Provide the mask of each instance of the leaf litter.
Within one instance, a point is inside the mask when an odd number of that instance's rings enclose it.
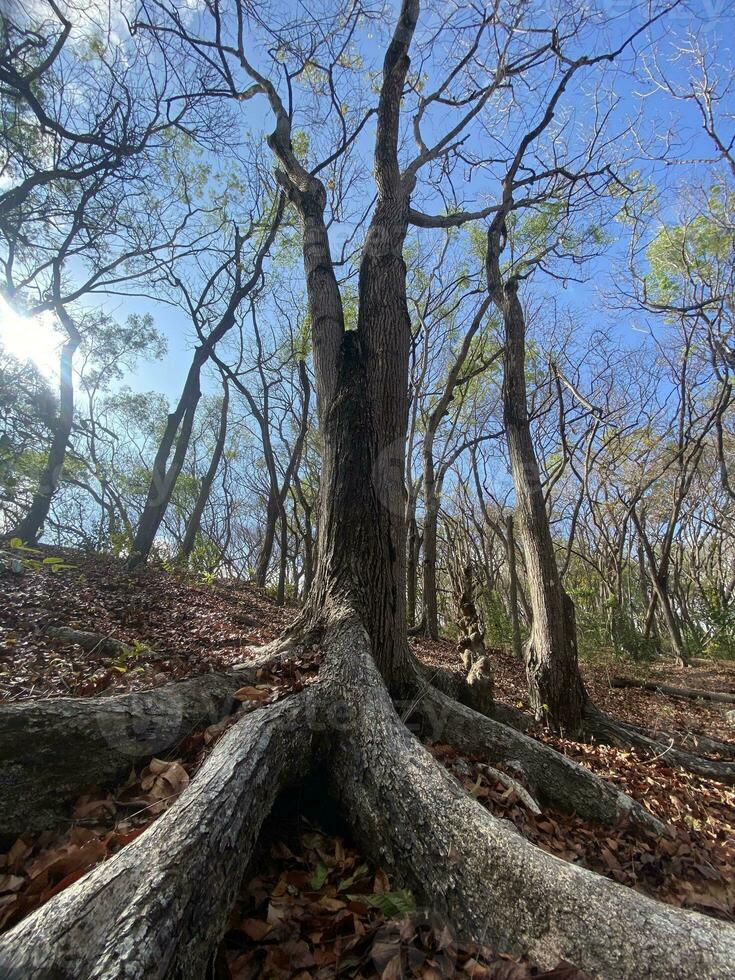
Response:
[[[219,956],[220,976],[236,980],[324,980],[334,977],[392,980],[411,977],[436,980],[447,977],[474,978],[478,980],[584,980],[588,976],[567,963],[561,963],[552,971],[541,972],[522,960],[502,955],[483,945],[455,937],[437,916],[418,907],[410,891],[395,886],[382,869],[373,867],[345,837],[329,835],[303,817],[271,822],[262,842],[262,855],[253,876],[246,876],[231,915]]]
[[[266,593],[243,583],[202,583],[154,565],[131,575],[119,559],[50,549],[62,553],[69,566],[53,572],[47,564],[18,576],[0,572],[0,698],[11,701],[68,695],[97,696],[138,689],[207,670],[224,669],[249,658],[250,647],[270,641],[285,628],[294,611],[277,607]],[[338,953],[345,976],[469,976],[516,980],[541,975],[563,980],[581,976],[569,965],[547,974],[454,939],[423,914],[407,910],[412,899],[365,862],[343,839],[309,829],[323,841],[291,839],[276,851],[243,889],[236,908],[241,916],[228,931],[226,959],[234,964],[234,977],[247,976],[252,961],[267,971],[254,975],[307,978],[337,975],[335,962],[319,963]],[[605,829],[546,807],[535,817],[515,794],[484,769],[482,758],[464,757],[445,745],[428,748],[481,804],[498,816],[511,820],[522,834],[546,850],[669,903],[732,921],[734,916],[732,869],[735,864],[735,789],[667,767],[665,758],[653,760],[636,751],[574,742],[539,729],[531,734],[620,787],[671,827],[663,839],[631,825]],[[149,760],[113,792],[91,787],[78,801],[69,827],[19,839],[0,859],[0,927],[6,929],[132,841],[179,798],[217,738],[242,714],[275,701],[315,680],[319,657],[313,652],[273,672],[266,671],[236,693],[243,707],[234,715],[189,736],[165,758]],[[657,694],[611,688],[608,666],[582,664],[585,682],[599,705],[624,719],[687,736],[698,733],[721,740],[732,738],[721,707],[703,702],[678,702]],[[122,663],[43,634],[48,625],[98,631],[132,645],[134,655]],[[492,651],[498,699],[518,707],[525,707],[524,671],[506,650]],[[726,690],[735,685],[735,666],[707,661],[687,673],[686,684]],[[426,665],[452,666],[459,659],[452,643],[414,640],[414,650]],[[668,664],[645,669],[673,684],[684,682]],[[282,932],[298,945],[285,949],[290,964],[284,967]],[[301,933],[317,917],[323,936],[316,942],[317,928]],[[394,949],[384,963],[382,946]]]

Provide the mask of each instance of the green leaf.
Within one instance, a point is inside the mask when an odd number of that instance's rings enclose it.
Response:
[[[64,564],[64,559],[60,557],[48,557],[43,559],[43,564],[49,565],[58,564]]]
[[[368,874],[369,870],[368,865],[364,864],[359,866],[351,876],[341,882],[338,887],[338,891],[341,892],[346,890],[350,887],[358,880],[364,877]]]
[[[415,901],[412,894],[409,890],[403,889],[398,891],[367,895],[350,895],[349,898],[377,908],[388,918],[407,915],[416,910]]]
[[[328,875],[328,868],[321,861],[315,870],[310,883],[312,889],[316,891],[320,890],[324,884]]]

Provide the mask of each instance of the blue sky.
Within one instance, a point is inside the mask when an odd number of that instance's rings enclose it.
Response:
[[[125,381],[136,390],[154,389],[173,399],[178,395],[189,363],[194,340],[192,329],[184,312],[165,304],[142,299],[114,296],[102,302],[106,311],[121,318],[130,313],[152,313],[157,327],[167,339],[168,351],[162,361],[150,363],[140,363],[136,372]],[[651,94],[652,87],[634,81],[625,73],[617,73],[614,92],[619,99],[613,124],[642,113],[640,128],[642,136],[647,137],[654,131],[673,130],[680,145],[678,149],[684,159],[696,160],[712,156],[712,148],[702,129],[696,108],[689,103],[674,100],[662,93]],[[662,29],[656,28],[658,61],[676,85],[687,81],[687,68],[671,59],[673,47],[682,40],[689,24],[695,23],[700,36],[712,49],[719,51],[719,60],[731,63],[728,39],[735,37],[735,4],[724,0],[701,0],[671,13]],[[590,263],[583,272],[588,281],[580,284],[572,283],[564,290],[558,282],[538,280],[530,288],[554,294],[562,305],[581,312],[589,320],[613,322],[618,319],[604,309],[599,292],[607,285],[619,249],[614,246],[606,256]],[[9,347],[32,356],[48,367],[49,362],[49,324],[25,326],[15,318],[6,316],[3,321],[0,309],[0,336],[10,337]],[[701,163],[667,168],[657,164],[641,164],[658,185],[667,188],[662,200],[673,206],[676,184],[685,184],[693,176],[701,180]],[[273,125],[265,100],[260,96],[248,102],[244,123],[252,133],[267,132]],[[630,20],[620,14],[630,8],[628,3],[608,0],[596,5],[612,17],[610,32],[618,36],[630,30]],[[564,112],[568,107],[584,122],[584,97],[593,78],[582,78],[578,86],[566,94]],[[641,335],[633,336],[636,328],[641,329],[646,324],[622,315],[616,327],[624,340],[629,332],[631,343],[638,342]],[[362,50],[367,60],[379,61],[383,40],[366,34],[362,39]],[[368,169],[374,128],[369,124],[361,140],[360,152]],[[497,181],[487,181],[487,186],[477,181],[473,186],[474,195],[479,198],[497,194]]]

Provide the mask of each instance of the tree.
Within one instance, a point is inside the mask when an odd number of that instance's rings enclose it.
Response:
[[[223,379],[223,394],[215,443],[209,466],[202,480],[194,506],[187,522],[185,533],[178,554],[178,558],[184,561],[188,561],[194,547],[195,542],[200,531],[201,519],[210,495],[212,488],[224,451],[227,433],[227,423],[229,408],[229,386],[226,379]]]
[[[225,258],[215,263],[214,270],[204,278],[203,287],[197,296],[185,283],[181,275],[172,275],[183,305],[190,315],[199,340],[177,404],[169,415],[154,462],[145,505],[137,527],[128,564],[133,569],[147,559],[184,463],[196,411],[201,395],[201,373],[204,366],[213,355],[217,345],[236,324],[239,309],[244,299],[255,289],[261,278],[264,261],[274,241],[283,213],[283,199],[280,195],[263,227],[254,219],[244,236],[236,225],[230,250],[225,244]],[[245,259],[244,246],[249,239],[254,239],[250,275],[244,276]]]
[[[409,75],[409,58],[420,13],[419,0],[404,0],[386,45],[379,85],[374,153],[375,201],[359,258],[357,328],[348,330],[325,217],[329,189],[297,153],[291,99],[293,81],[312,65],[329,78],[363,11],[359,8],[320,19],[279,28],[275,17],[239,3],[223,31],[223,8],[210,5],[211,38],[188,29],[177,12],[156,1],[145,8],[164,12],[158,36],[171,31],[201,57],[222,63],[223,88],[237,96],[265,95],[277,123],[269,138],[280,184],[301,218],[323,462],[317,570],[304,612],[286,640],[288,650],[318,638],[323,657],[318,683],[267,711],[248,714],[218,745],[185,800],[118,855],[63,893],[0,941],[0,955],[16,969],[76,972],[205,974],[213,967],[211,944],[224,930],[234,881],[250,859],[258,830],[278,791],[300,773],[316,748],[327,779],[360,841],[435,907],[454,928],[488,942],[527,950],[544,966],[564,957],[597,974],[647,972],[651,977],[715,975],[729,971],[735,942],[730,926],[659,905],[569,864],[565,865],[527,844],[476,805],[413,737],[402,720],[410,714],[434,726],[433,734],[496,759],[515,759],[554,802],[610,823],[624,815],[662,830],[657,821],[611,786],[549,749],[448,697],[424,679],[406,644],[404,459],[408,413],[408,373],[411,338],[403,251],[410,223],[441,228],[505,209],[505,204],[433,217],[413,207],[420,170],[434,162],[441,169],[462,158],[462,135],[495,95],[548,64],[552,74],[569,62],[563,49],[577,41],[585,13],[575,7],[562,25],[543,28],[526,5],[483,13],[441,24],[451,65],[427,96]],[[286,103],[273,79],[251,62],[251,28],[264,29],[285,74]],[[405,163],[401,138],[402,99],[413,96],[417,155]],[[457,124],[421,126],[428,109],[436,105],[459,113]],[[499,45],[491,70],[474,60],[482,41]],[[407,694],[412,698],[400,716],[392,700]],[[237,68],[252,81],[249,90],[234,82]],[[480,73],[467,96],[468,66]],[[345,123],[340,99],[331,100],[335,115]],[[351,138],[342,128],[337,144],[340,152]],[[424,139],[429,130],[442,133],[430,147]],[[324,36],[327,64],[317,55]],[[255,677],[256,663],[243,675]]]

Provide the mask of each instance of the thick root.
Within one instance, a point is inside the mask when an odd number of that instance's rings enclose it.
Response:
[[[427,689],[421,699],[417,699],[413,714],[419,717],[433,740],[448,742],[461,751],[486,755],[487,762],[512,764],[521,770],[530,784],[535,796],[568,812],[576,812],[585,819],[613,826],[626,819],[648,826],[658,833],[664,832],[664,825],[638,803],[612,785],[548,746],[491,718],[484,717],[433,689]]]
[[[672,697],[707,701],[730,704],[735,704],[735,693],[715,692],[697,689],[680,688],[656,682],[645,682],[637,679],[624,677],[614,677],[611,682],[612,686],[618,688],[637,688],[651,692],[664,694]]]
[[[669,731],[661,729],[648,729],[626,721],[621,723],[625,729],[647,737],[657,742],[673,743],[676,748],[686,751],[690,749],[695,750],[691,753],[699,757],[703,755],[714,755],[723,756],[727,759],[735,760],[735,743],[719,741],[698,733]]]
[[[330,697],[340,704],[340,733],[323,739],[333,786],[364,849],[412,888],[446,921],[455,935],[468,936],[503,951],[523,953],[545,968],[564,958],[597,977],[619,980],[644,976],[652,980],[722,980],[735,977],[735,929],[728,924],[663,905],[625,887],[539,850],[471,799],[401,724],[370,656],[369,638],[355,620],[346,620],[332,628],[326,637],[323,676]]]
[[[113,980],[117,978],[200,980],[209,975],[213,954],[225,930],[229,913],[263,822],[282,786],[302,775],[310,760],[311,736],[305,724],[308,701],[315,699],[311,689],[246,716],[225,734],[191,785],[165,815],[135,841],[17,925],[0,940],[0,974],[3,978],[45,980]]]
[[[0,840],[14,839],[20,835],[54,827],[68,815],[69,807],[85,788],[93,784],[111,784],[125,777],[136,762],[171,748],[194,730],[219,720],[238,706],[231,696],[240,684],[255,678],[258,663],[245,670],[226,674],[208,674],[163,685],[158,688],[107,698],[62,698],[0,706]]]
[[[715,780],[730,785],[735,785],[735,763],[731,762],[712,760],[686,752],[674,746],[673,740],[666,743],[654,739],[643,733],[641,729],[626,724],[603,713],[589,704],[585,713],[584,725],[587,733],[602,742],[625,748],[634,748],[653,753],[654,757],[663,759],[667,765],[687,771],[704,778]]]

